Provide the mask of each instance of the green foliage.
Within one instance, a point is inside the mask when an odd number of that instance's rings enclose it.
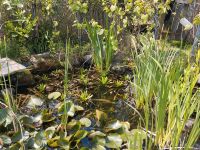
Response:
[[[114,26],[112,25],[107,29],[102,29],[100,25],[98,25],[98,23],[94,21],[89,22],[91,23],[86,23],[86,29],[88,33],[89,39],[90,37],[91,44],[93,48],[93,59],[98,70],[102,73],[107,73],[109,70],[111,65],[114,52],[117,50],[117,42],[116,37],[114,33]]]
[[[191,65],[187,60],[188,59],[187,55],[181,53],[181,51],[173,51],[169,50],[165,51],[165,47],[163,45],[161,46],[152,39],[150,39],[143,37],[142,36],[141,41],[143,45],[141,54],[134,56],[136,65],[133,86],[135,90],[134,93],[135,98],[136,108],[144,110],[145,118],[145,123],[144,125],[147,131],[155,132],[155,144],[158,144],[160,148],[166,147],[170,147],[174,148],[179,146],[180,142],[186,123],[190,118],[192,114],[197,113],[195,120],[200,117],[198,115],[199,111],[198,109],[199,105],[197,100],[199,97],[199,89],[194,93],[195,85],[198,79],[199,69],[196,64]],[[189,134],[189,140],[181,144],[189,146],[186,144],[190,142],[190,146],[195,143],[198,135],[197,135],[192,132]],[[194,130],[198,131],[196,127],[200,124],[197,120],[193,126]],[[193,138],[190,137],[192,133]]]
[[[198,25],[200,24],[200,13],[196,15],[193,20],[193,24]]]

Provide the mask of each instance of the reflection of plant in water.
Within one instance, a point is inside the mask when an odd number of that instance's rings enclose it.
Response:
[[[40,84],[39,84],[37,88],[39,91],[39,92],[43,93],[45,90],[46,86],[47,85],[42,83]]]
[[[88,93],[87,91],[82,91],[80,95],[80,100],[83,101],[87,101],[91,99],[93,95]]]

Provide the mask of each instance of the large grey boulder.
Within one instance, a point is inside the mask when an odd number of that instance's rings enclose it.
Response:
[[[11,78],[12,85],[14,83],[18,85],[19,86],[26,86],[30,85],[34,83],[33,77],[30,71],[24,66],[11,59],[6,57],[7,58],[1,58],[0,61],[0,77],[6,77],[10,76]]]
[[[1,58],[0,61],[0,74],[1,78],[3,76],[7,76],[13,74],[17,72],[21,72],[25,70],[26,68],[26,67],[16,62],[15,61],[8,58]]]

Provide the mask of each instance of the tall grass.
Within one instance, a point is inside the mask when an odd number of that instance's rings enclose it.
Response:
[[[109,71],[111,64],[114,52],[117,48],[117,42],[114,31],[114,26],[112,25],[108,27],[105,30],[100,28],[98,25],[91,25],[91,24],[87,22],[86,24],[86,28],[93,50],[93,60],[98,70],[102,73],[106,73]]]
[[[190,64],[188,59],[187,54],[178,51],[167,49],[169,50],[163,50],[167,48],[161,46],[155,41],[142,36],[140,40],[142,44],[142,48],[140,54],[134,55],[134,59],[136,64],[134,75],[134,80],[133,85],[135,92],[135,108],[143,110],[145,118],[145,130],[155,134],[154,140],[154,144],[159,146],[161,149],[165,148],[169,148],[174,149],[181,146],[190,147],[194,144],[200,134],[195,132],[200,123],[199,112],[199,104],[198,99],[200,98],[198,94],[199,90],[194,91],[196,83],[198,79],[199,69],[196,64]],[[184,130],[185,126],[187,122],[191,117],[191,115],[197,113],[196,116],[192,131],[188,135],[184,134]],[[186,140],[182,140],[184,135]]]
[[[0,102],[0,109],[1,111],[0,116],[0,120],[1,124],[0,125],[2,125],[2,123],[5,123],[5,127],[6,126],[12,123],[15,133],[19,131],[23,140],[23,128],[21,123],[17,115],[17,105],[15,100],[14,99],[14,94],[12,90],[12,86],[10,73],[8,64],[7,63],[8,69],[8,74],[6,78],[4,75],[0,76],[0,82],[1,88],[0,86],[1,91],[0,91],[3,97],[1,102],[1,99]],[[5,38],[3,43],[4,47],[2,48],[1,46],[1,50],[2,50],[0,54],[0,59],[1,57],[1,53],[4,53],[7,58],[7,44]],[[23,149],[25,149],[23,142],[22,144],[21,142]],[[2,66],[0,64],[0,72]]]

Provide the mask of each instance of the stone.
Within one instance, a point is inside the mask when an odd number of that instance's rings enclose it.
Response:
[[[1,58],[0,61],[0,77],[5,76],[7,76],[13,74],[17,72],[23,72],[26,68],[26,67],[16,62],[15,61],[8,58]]]

